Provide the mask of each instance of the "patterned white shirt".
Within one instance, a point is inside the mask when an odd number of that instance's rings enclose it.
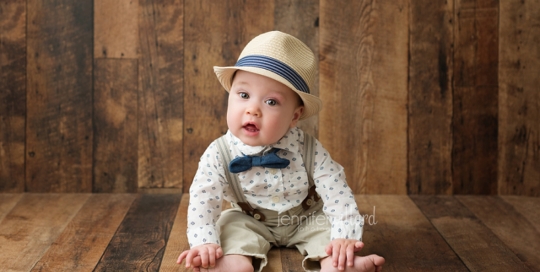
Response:
[[[307,174],[302,157],[304,133],[301,129],[295,127],[289,130],[281,140],[274,144],[267,146],[249,146],[243,143],[228,130],[226,137],[233,158],[246,155],[256,155],[272,148],[280,149],[277,153],[280,157],[290,160],[290,165],[282,169],[273,169],[255,166],[248,171],[237,173],[242,188],[246,199],[254,209],[261,208],[272,210],[281,213],[301,204],[308,194],[309,184]],[[190,189],[190,199],[188,211],[188,223],[187,234],[189,243],[191,247],[207,243],[213,243],[220,244],[219,233],[216,223],[221,213],[223,200],[236,203],[234,192],[225,177],[224,167],[229,165],[223,165],[216,141],[213,141],[202,156],[197,171]],[[317,192],[324,202],[323,211],[332,223],[330,234],[332,239],[341,238],[362,240],[364,218],[359,213],[352,191],[346,182],[344,170],[342,166],[332,160],[330,156],[318,140],[314,140],[316,144],[313,162],[313,179],[315,183]]]

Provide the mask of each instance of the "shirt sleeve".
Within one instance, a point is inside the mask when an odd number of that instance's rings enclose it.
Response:
[[[228,187],[224,178],[224,174],[217,145],[214,141],[207,149],[202,156],[199,163],[198,169],[190,188],[190,197],[188,209],[187,225],[187,236],[190,247],[198,246],[202,244],[213,243],[220,245],[219,230],[215,225],[220,216],[222,208],[224,192]]]
[[[332,160],[327,150],[321,144],[317,139],[315,153],[313,172],[313,177],[316,187],[316,189],[324,203],[323,210],[326,215],[331,222],[331,240],[340,238],[362,240],[364,222],[364,218],[360,214],[352,191],[346,181],[344,169],[340,164]]]

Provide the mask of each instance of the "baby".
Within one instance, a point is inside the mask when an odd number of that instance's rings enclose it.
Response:
[[[272,246],[295,247],[305,256],[301,266],[307,271],[380,271],[385,259],[376,255],[362,256],[354,254],[362,249],[363,217],[359,214],[353,194],[346,182],[343,168],[331,158],[320,142],[297,127],[298,121],[317,114],[322,106],[322,101],[311,93],[316,75],[316,60],[311,50],[296,37],[277,31],[272,31],[257,36],[245,46],[235,66],[214,68],[217,77],[225,89],[229,92],[227,118],[228,132],[210,144],[201,158],[198,170],[190,189],[187,233],[190,249],[182,252],[178,259],[179,264],[186,260],[186,267],[199,271],[261,271],[267,263],[267,254]],[[222,211],[224,200],[230,202],[234,208]]]

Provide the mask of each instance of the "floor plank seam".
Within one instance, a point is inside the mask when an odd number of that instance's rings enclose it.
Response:
[[[412,196],[408,196],[411,200],[416,206],[424,216],[429,222],[430,224],[437,232],[445,242],[448,246],[450,248],[451,248],[454,253],[458,258],[460,260],[464,267],[468,269],[468,271],[472,271],[466,264],[465,262],[460,255],[456,252],[454,247],[452,247],[452,246],[448,240],[433,223],[431,219],[425,214],[424,210],[420,208],[417,204],[411,197]]]

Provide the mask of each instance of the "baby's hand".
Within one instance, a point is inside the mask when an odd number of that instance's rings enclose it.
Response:
[[[223,252],[220,246],[216,244],[204,244],[192,248],[181,253],[177,261],[179,265],[185,258],[186,262],[186,268],[192,267],[195,268],[199,267],[206,268],[212,268],[215,266],[216,260],[223,256]]]
[[[334,239],[326,246],[325,250],[328,255],[332,257],[332,262],[333,266],[338,268],[338,270],[345,270],[345,264],[351,268],[354,264],[354,253],[361,250],[363,248],[364,244],[360,241],[353,239]]]

